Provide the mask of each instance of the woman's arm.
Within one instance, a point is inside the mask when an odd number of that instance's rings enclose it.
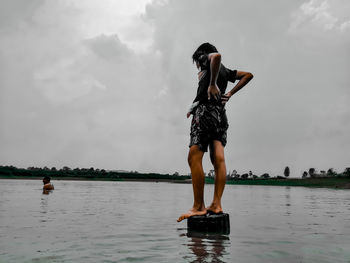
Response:
[[[190,107],[186,115],[188,119],[190,116],[190,115],[194,113],[195,108],[199,105],[199,101],[195,101],[197,102],[193,102]]]
[[[219,99],[220,95],[220,91],[216,83],[219,73],[221,62],[221,54],[219,53],[212,53],[208,55],[208,58],[210,62],[210,83],[208,89],[208,100],[212,99],[210,98],[212,97],[217,100]]]
[[[254,77],[252,73],[248,72],[241,71],[237,71],[236,77],[239,81],[231,90],[224,95],[222,97],[222,102],[225,103],[229,100],[230,97],[236,93],[241,89]]]

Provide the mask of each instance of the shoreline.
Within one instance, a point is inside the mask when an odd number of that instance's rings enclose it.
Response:
[[[273,178],[267,179],[250,179],[228,180],[226,182],[227,185],[250,185],[273,186],[298,186],[316,188],[348,189],[350,189],[350,178],[344,177],[324,177],[322,178],[299,178],[277,179]],[[66,180],[71,181],[103,181],[136,182],[162,182],[182,184],[191,184],[191,179],[181,179],[149,178],[151,179],[143,178],[97,178],[75,177],[57,177],[53,176],[52,179],[54,181]],[[0,175],[0,179],[23,180],[42,180],[42,177],[32,176],[16,176]],[[214,184],[214,178],[205,178],[205,184]]]

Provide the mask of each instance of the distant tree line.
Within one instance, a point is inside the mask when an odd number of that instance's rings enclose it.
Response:
[[[55,167],[49,168],[45,166],[42,168],[38,167],[18,168],[14,166],[0,166],[0,176],[8,178],[23,177],[34,178],[48,176],[52,177],[56,179],[61,178],[75,178],[98,179],[124,180],[131,179],[136,179],[173,180],[181,180],[190,179],[192,175],[180,175],[177,171],[173,174],[147,173],[141,173],[137,171],[109,171],[104,169],[86,168],[72,168],[65,166],[59,169]],[[264,173],[258,176],[251,171],[247,173],[240,174],[235,170],[227,174],[227,179],[230,180],[265,179],[285,179],[289,177],[290,173],[288,165],[283,172],[284,176],[279,175],[272,177],[267,173]],[[326,171],[322,170],[318,173],[315,168],[310,168],[309,170],[302,173],[302,178],[336,177],[350,177],[350,166],[341,173],[337,173],[332,167]],[[214,169],[207,174],[208,177],[214,177],[215,175]]]
[[[240,174],[235,170],[231,171],[233,172],[228,172],[227,177],[228,180],[240,180],[253,179],[270,179],[268,178],[277,179],[285,179],[289,177],[290,175],[290,169],[287,165],[283,171],[284,176],[278,175],[271,177],[268,173],[264,173],[260,175],[259,176],[254,174],[250,171],[247,173]],[[350,177],[350,167],[347,167],[342,173],[338,173],[332,168],[328,169],[327,171],[323,170],[319,172],[317,172],[315,168],[310,168],[307,173],[305,170],[302,174],[302,178],[310,178],[331,177]],[[214,170],[210,170],[209,174],[208,172],[208,177],[213,177],[216,175],[215,174]]]
[[[41,177],[48,176],[56,178],[74,177],[78,178],[95,179],[113,179],[117,180],[130,179],[144,179],[183,180],[191,178],[187,174],[186,176],[180,175],[177,171],[173,174],[147,173],[142,173],[135,171],[108,171],[104,169],[84,168],[75,168],[73,169],[65,166],[60,169],[54,167],[50,168],[46,167],[42,168],[38,167],[28,167],[27,169],[14,167],[15,166],[0,166],[0,176],[5,176],[9,178],[18,176],[21,177]]]
[[[318,173],[317,170],[315,168],[311,168],[307,171],[304,171],[302,174],[302,178],[306,178],[308,177],[312,178],[327,177],[350,177],[350,167],[348,167],[341,173],[337,173],[333,168],[329,168],[327,171],[323,170],[320,170]]]
[[[233,172],[227,174],[227,180],[241,180],[254,179],[252,180],[259,179],[267,179],[271,178],[269,174],[268,173],[264,173],[260,175],[257,175],[250,171],[247,173],[240,174],[235,170],[231,171]]]

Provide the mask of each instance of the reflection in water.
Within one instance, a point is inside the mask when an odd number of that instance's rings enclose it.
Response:
[[[222,257],[227,253],[225,250],[226,247],[230,247],[230,240],[228,236],[219,234],[212,234],[189,231],[187,233],[188,241],[187,245],[192,254],[196,257],[192,262],[225,262]]]
[[[286,211],[285,216],[290,216],[291,214],[291,210],[290,205],[291,207],[291,201],[290,192],[291,190],[289,186],[288,185],[285,189],[285,201]]]
[[[40,209],[41,207],[39,222],[42,223],[47,222],[48,205],[48,198],[49,200],[48,196],[42,196],[41,198],[40,205]]]
[[[42,208],[42,212],[40,213],[47,213],[48,203],[48,197],[44,196],[41,197],[40,207]]]

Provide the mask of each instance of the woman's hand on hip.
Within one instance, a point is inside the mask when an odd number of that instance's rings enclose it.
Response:
[[[220,91],[218,87],[216,86],[218,85],[209,85],[208,90],[208,100],[211,100],[209,99],[214,98],[215,100],[219,100],[220,96]]]

